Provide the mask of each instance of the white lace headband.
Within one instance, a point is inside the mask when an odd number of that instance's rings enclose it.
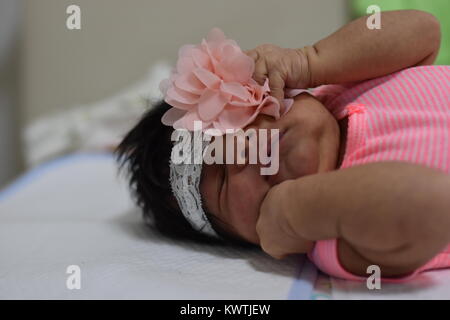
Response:
[[[183,215],[193,228],[200,232],[214,237],[219,238],[218,234],[214,230],[203,209],[200,190],[200,184],[202,168],[202,162],[204,152],[209,143],[206,141],[202,141],[201,145],[201,150],[194,150],[194,157],[195,155],[195,151],[201,151],[202,159],[196,163],[194,161],[189,161],[192,163],[182,163],[178,164],[173,161],[173,155],[175,148],[172,149],[170,164],[170,180],[172,191]],[[185,151],[188,150],[188,157],[192,160],[192,147],[194,138],[192,133],[190,133],[190,139],[177,142],[178,147]]]

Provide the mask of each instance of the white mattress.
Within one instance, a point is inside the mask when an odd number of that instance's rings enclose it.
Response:
[[[301,255],[281,261],[274,260],[257,250],[250,251],[204,245],[195,245],[170,241],[144,225],[138,210],[132,204],[125,181],[118,178],[114,160],[110,154],[81,154],[65,157],[48,163],[29,172],[0,193],[0,299],[354,299],[450,299],[450,270],[427,272],[408,284],[382,284],[381,290],[369,291],[364,283],[332,279],[318,273],[315,267]],[[66,271],[69,265],[78,265],[81,270],[81,289],[69,290],[66,286],[68,275]]]
[[[131,201],[125,182],[117,177],[117,170],[111,154],[84,154],[65,157],[32,170],[0,193],[0,299],[226,299],[308,299],[311,295],[316,274],[315,268],[300,255],[285,261],[276,261],[256,250],[249,251],[173,242],[163,238],[143,224],[140,214]],[[69,276],[66,272],[68,265],[78,265],[81,270],[81,289],[69,290],[65,285]]]

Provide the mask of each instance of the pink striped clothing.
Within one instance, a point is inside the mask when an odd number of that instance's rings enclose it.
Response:
[[[368,163],[384,161],[404,161],[423,165],[441,170],[450,175],[450,66],[422,66],[408,69],[383,77],[359,83],[346,85],[327,85],[314,89],[312,94],[322,102],[338,120],[348,116],[348,129],[346,150],[341,168],[345,168]],[[317,241],[309,257],[319,269],[330,275],[344,279],[365,281],[367,279],[347,272],[339,262],[338,255],[337,239]],[[402,282],[410,279],[419,273],[427,270],[450,267],[450,245],[423,266],[407,277],[383,280],[387,282]]]

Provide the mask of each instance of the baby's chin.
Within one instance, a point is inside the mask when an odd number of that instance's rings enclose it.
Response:
[[[247,236],[243,239],[246,241],[253,244],[259,245],[260,243],[259,237],[256,232],[256,223],[253,229],[254,231],[252,232]]]

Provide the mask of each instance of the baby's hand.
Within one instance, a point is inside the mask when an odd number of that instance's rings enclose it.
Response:
[[[247,55],[254,59],[255,63],[255,70],[253,76],[254,80],[262,86],[268,77],[271,91],[271,95],[275,97],[280,103],[283,103],[285,88],[300,89],[307,89],[310,83],[310,72],[306,55],[299,49],[288,49],[269,44],[263,44],[251,50],[245,51]]]
[[[295,232],[289,224],[286,218],[286,210],[290,210],[286,206],[286,196],[287,194],[284,182],[271,188],[263,201],[260,210],[260,214],[257,222],[256,229],[259,239],[261,248],[269,255],[277,259],[281,259],[290,254],[301,253],[307,253],[313,249],[314,242],[304,239]]]

